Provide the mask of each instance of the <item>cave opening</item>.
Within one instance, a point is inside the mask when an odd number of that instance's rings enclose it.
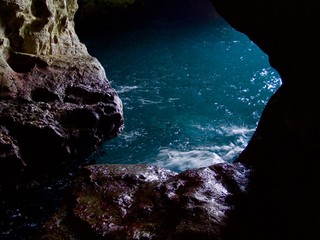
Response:
[[[125,127],[123,133],[115,139],[105,142],[101,152],[92,156],[98,163],[121,163],[125,164],[148,163],[171,169],[178,172],[191,168],[201,167],[224,161],[233,162],[246,146],[252,135],[260,118],[261,113],[269,98],[281,84],[281,80],[277,72],[269,65],[268,58],[247,36],[235,30],[222,18],[218,15],[209,0],[190,0],[186,1],[176,0],[152,4],[139,8],[135,6],[121,11],[117,8],[117,14],[91,19],[92,27],[88,28],[78,17],[85,12],[80,9],[76,24],[81,39],[86,45],[90,54],[98,58],[106,70],[107,77],[122,99],[124,106]]]

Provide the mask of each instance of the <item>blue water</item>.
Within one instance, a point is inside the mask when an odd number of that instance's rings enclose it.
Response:
[[[246,146],[255,129],[261,113],[269,98],[282,83],[276,71],[270,67],[267,56],[244,35],[236,31],[220,17],[211,20],[187,22],[160,20],[153,21],[127,31],[105,36],[100,36],[85,42],[91,54],[98,58],[106,70],[107,76],[112,85],[117,91],[124,104],[125,129],[120,136],[103,144],[103,152],[95,156],[98,163],[123,163],[127,164],[148,163],[168,168],[178,172],[186,169],[205,166],[222,161],[232,162]]]

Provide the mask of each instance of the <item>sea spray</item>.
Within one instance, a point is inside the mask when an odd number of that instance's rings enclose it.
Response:
[[[267,56],[244,35],[236,31],[221,18],[212,20],[187,22],[159,20],[150,22],[136,29],[113,36],[103,36],[85,41],[90,50],[105,66],[108,78],[117,91],[124,104],[125,127],[123,133],[115,139],[105,142],[102,154],[94,156],[99,163],[122,163],[126,164],[149,163],[167,168],[179,172],[186,169],[206,166],[223,161],[232,162],[246,146],[254,131],[263,109],[269,98],[282,83],[276,71],[270,67]]]

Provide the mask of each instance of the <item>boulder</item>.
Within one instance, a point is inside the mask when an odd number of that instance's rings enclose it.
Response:
[[[248,170],[240,164],[230,164],[222,163],[208,167],[184,171],[178,174],[158,167],[146,165],[93,165],[82,168],[78,173],[71,187],[62,207],[50,220],[45,223],[43,229],[36,239],[112,239],[116,240],[134,239],[191,240],[221,239],[221,232],[226,223],[229,214],[237,200],[246,190]]]

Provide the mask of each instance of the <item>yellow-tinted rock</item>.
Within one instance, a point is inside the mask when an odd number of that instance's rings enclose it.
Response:
[[[80,42],[74,30],[74,16],[78,6],[75,0],[70,1],[58,0],[54,1],[50,0],[41,1],[43,0],[8,1],[2,0],[0,2],[0,8],[2,24],[2,30],[0,30],[1,38],[8,39],[10,51],[20,52],[37,55],[66,55],[71,54],[80,55],[87,54],[86,47],[82,44]]]

